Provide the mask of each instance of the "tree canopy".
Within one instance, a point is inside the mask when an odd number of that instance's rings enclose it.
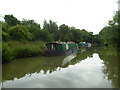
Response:
[[[104,27],[103,28],[97,35],[93,35],[93,32],[88,32],[88,31],[84,29],[80,29],[73,27],[69,27],[68,25],[64,24],[63,24],[59,26],[56,24],[58,23],[51,20],[50,19],[47,23],[47,20],[44,20],[43,24],[43,28],[40,27],[42,26],[33,20],[28,20],[24,19],[21,21],[17,19],[17,18],[12,15],[5,15],[4,19],[6,20],[0,23],[2,23],[2,31],[3,41],[14,40],[25,40],[30,41],[41,40],[46,42],[57,41],[73,41],[77,43],[82,42],[100,43],[104,45],[112,45],[110,44],[116,45],[120,47],[119,42],[120,44],[120,39],[119,41],[120,35],[120,11],[116,11],[115,15],[114,15],[112,20],[108,21],[108,25]]]
[[[5,15],[4,20],[5,18],[5,22],[6,22],[8,26],[14,26],[20,23],[20,22],[17,18],[12,15]]]
[[[108,45],[112,45],[110,44],[115,45],[116,45],[120,47],[119,42],[120,44],[120,39],[119,41],[120,35],[119,36],[120,32],[120,11],[116,11],[115,15],[114,15],[112,20],[109,21],[107,26],[106,26],[100,31],[99,35],[101,43],[101,44]]]

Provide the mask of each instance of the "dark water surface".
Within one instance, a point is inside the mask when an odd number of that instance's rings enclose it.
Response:
[[[105,48],[91,48],[80,50],[79,49],[78,53],[67,56],[62,56],[46,57],[42,56],[38,57],[33,57],[22,59],[15,60],[7,64],[4,64],[2,70],[3,68],[3,80],[2,84],[4,88],[117,88],[118,86],[118,53],[116,49],[112,48],[108,48],[104,47]]]

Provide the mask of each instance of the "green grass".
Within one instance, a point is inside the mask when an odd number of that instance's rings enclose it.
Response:
[[[2,45],[2,62],[4,63],[9,62],[14,59],[18,58],[29,57],[34,56],[43,55],[44,53],[43,49],[45,48],[45,43],[41,41],[29,42],[27,42],[23,41],[25,42],[10,41],[8,42],[3,42]]]

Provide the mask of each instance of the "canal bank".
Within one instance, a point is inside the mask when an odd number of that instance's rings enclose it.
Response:
[[[43,56],[44,54],[45,42],[41,41],[36,41],[32,42],[24,41],[20,42],[16,41],[11,41],[7,42],[3,42],[2,45],[2,63],[6,63],[11,62],[11,61],[16,59],[19,58],[23,58],[37,56]]]
[[[53,56],[72,54],[72,53],[77,52],[77,47],[76,43],[72,42],[60,42],[48,43],[41,41],[36,41],[32,42],[24,41],[20,42],[14,41],[11,41],[7,42],[3,42],[2,45],[2,63],[9,63],[11,61],[19,58],[23,58],[37,56],[45,56],[43,55],[49,56],[47,55]]]

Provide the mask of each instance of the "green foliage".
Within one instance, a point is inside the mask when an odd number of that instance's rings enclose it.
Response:
[[[120,35],[120,18],[119,20],[120,16],[120,11],[117,11],[113,18],[114,19],[108,22],[108,26],[105,27],[100,31],[99,36],[101,43],[101,44],[108,45],[112,45],[116,46],[116,45],[120,47],[119,42],[120,44],[120,38],[119,40],[120,36],[119,33]]]
[[[13,58],[13,53],[10,47],[7,43],[2,43],[2,63],[6,63],[11,61]]]
[[[8,30],[7,23],[3,22],[1,22],[1,26],[2,30],[3,31],[8,33]]]
[[[49,31],[51,33],[56,33],[58,29],[58,27],[56,23],[57,22],[54,22],[51,20],[50,19],[48,24],[46,20],[44,20],[43,30],[44,29],[45,29]]]
[[[5,15],[4,20],[5,18],[5,22],[6,22],[8,26],[14,26],[18,24],[20,24],[20,23],[17,19],[17,18],[12,15]]]
[[[58,31],[58,27],[55,21],[54,23],[52,20],[49,20],[49,24],[46,20],[44,20],[43,29],[48,31],[51,35],[52,38],[53,36],[53,40],[57,40],[55,39],[59,37],[57,35]]]
[[[93,35],[93,43],[100,44],[100,41],[99,34],[95,34],[97,35]]]
[[[29,20],[23,19],[21,23],[23,25],[27,28],[30,33],[32,33],[32,40],[39,40],[41,38],[38,38],[38,32],[39,34],[41,29],[40,24],[37,23],[33,20]]]
[[[50,19],[48,23],[45,19],[42,30],[39,24],[33,20],[28,20],[24,19],[21,21],[20,21],[15,17],[12,15],[5,15],[4,20],[5,18],[5,22],[1,22],[0,23],[2,23],[2,40],[7,42],[6,43],[5,46],[3,45],[6,51],[7,52],[9,53],[10,51],[10,55],[8,55],[8,58],[10,58],[10,61],[13,57],[16,58],[25,57],[38,55],[42,53],[43,53],[43,49],[42,49],[44,45],[40,42],[40,43],[34,41],[41,41],[47,42],[56,41],[73,41],[77,43],[82,42],[99,42],[99,36],[94,36],[92,32],[87,32],[87,31],[83,29],[81,30],[74,27],[70,27],[64,24],[60,25],[59,27],[59,29],[57,24],[51,20]],[[7,58],[7,54],[6,53],[4,54],[5,58]],[[32,41],[33,42],[28,42],[28,41]],[[11,47],[11,52],[10,50]],[[12,56],[11,58],[9,57]],[[116,28],[115,26],[114,28]],[[41,43],[42,45],[40,45]],[[115,19],[116,21],[116,18]]]
[[[82,33],[79,29],[75,29],[77,30],[73,31],[73,41],[78,43],[82,41],[83,41],[83,37]]]
[[[91,43],[95,42],[95,41],[94,37],[93,32],[88,32],[84,29],[80,30],[81,29],[77,29],[73,27],[70,28],[70,29],[72,33],[73,36],[72,41],[77,42],[75,43],[84,42],[91,42]],[[97,36],[96,38],[98,38]]]
[[[33,33],[38,30],[41,30],[40,24],[36,23],[34,20],[30,20],[22,19],[24,20],[20,23],[23,25],[29,30],[29,32]]]
[[[87,42],[93,42],[94,40],[94,36],[93,38],[92,32],[88,32],[85,30],[76,29],[75,27],[70,27],[64,24],[60,25],[58,30],[58,26],[55,21],[54,23],[52,20],[48,20],[50,21],[48,23],[45,19],[43,26],[43,27],[41,30],[40,24],[37,23],[33,20],[28,20],[24,19],[21,21],[17,20],[17,18],[12,15],[5,15],[5,22],[2,22],[2,31],[4,31],[3,34],[3,40],[6,41],[7,41],[9,37],[9,40],[24,41],[24,40],[28,41],[30,40],[34,41],[36,40],[40,40],[48,42],[55,41],[73,41],[78,43],[82,41]]]
[[[10,43],[12,50],[13,48],[13,53],[15,58],[20,58],[24,57],[35,56],[43,54],[43,50],[45,46],[45,44],[44,43],[39,41],[40,42],[36,41],[38,42],[20,42],[22,43],[18,42],[9,42],[9,45]]]
[[[59,27],[59,30],[64,34],[68,33],[69,29],[69,27],[67,25],[63,24]]]
[[[45,29],[44,29],[40,31],[42,32],[40,33],[39,34],[39,35],[42,41],[50,42],[54,40],[53,39],[52,34],[48,33],[50,32]]]
[[[31,34],[25,26],[21,25],[17,25],[10,28],[10,35],[13,41],[14,40],[19,40],[17,41],[24,40],[30,40],[31,38]]]
[[[104,61],[103,64],[104,64],[103,69],[104,70],[102,70],[105,76],[106,77],[108,77],[106,79],[110,80],[113,86],[117,88],[120,87],[119,84],[118,79],[119,81],[119,57],[118,59],[119,54],[118,53],[120,52],[117,52],[117,48],[111,47],[103,47],[99,48],[99,49],[98,53],[100,58]]]
[[[9,34],[3,31],[2,32],[2,37],[4,41],[6,41],[10,40],[10,38]]]
[[[2,53],[2,59],[3,63],[5,63],[9,62],[15,58],[19,58],[28,57],[32,56],[43,55],[44,53],[43,49],[45,48],[45,43],[40,41],[30,42],[22,42],[10,41],[8,42],[3,42]]]
[[[90,38],[91,40],[91,35],[84,29],[81,30],[82,34],[82,40],[85,42],[91,42]]]
[[[59,31],[59,39],[62,41],[70,41],[72,38],[72,33],[70,31],[68,26],[64,24],[62,24],[61,26],[60,24]]]

